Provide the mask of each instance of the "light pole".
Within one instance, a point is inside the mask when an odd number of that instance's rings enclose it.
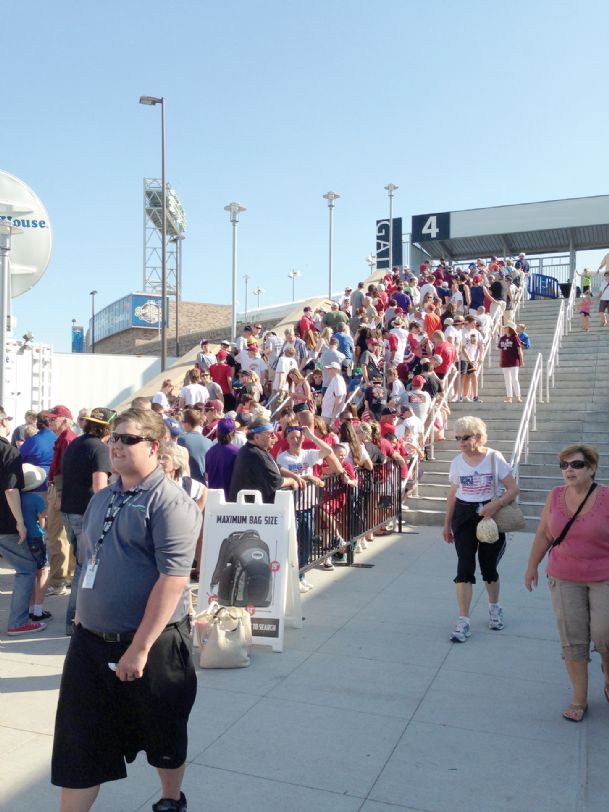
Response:
[[[335,202],[340,196],[339,194],[330,191],[323,195],[323,198],[328,201],[329,217],[329,259],[328,264],[329,280],[328,299],[332,300],[332,269],[333,247],[333,211],[335,206]]]
[[[232,225],[232,306],[231,329],[231,337],[233,341],[236,340],[236,298],[237,276],[237,228],[240,214],[247,209],[236,202],[232,202],[223,208],[230,213],[230,221]]]
[[[389,199],[389,271],[391,274],[393,267],[393,199],[394,193],[399,187],[392,183],[390,183],[383,188],[388,191]]]
[[[374,272],[376,268],[377,259],[375,255],[370,254],[366,259],[366,262],[369,266],[370,274],[371,276]]]
[[[245,285],[245,299],[244,318],[247,323],[248,307],[248,283],[251,278],[249,275],[245,274],[243,277]]]
[[[180,356],[179,323],[179,305],[181,293],[181,286],[182,240],[185,238],[181,235],[177,235],[169,240],[175,244],[175,354],[178,359]]]
[[[251,292],[257,297],[257,308],[259,311],[260,307],[260,296],[265,292],[263,288],[259,287],[258,287]]]
[[[161,108],[161,128],[162,196],[161,258],[162,264],[161,287],[161,321],[160,336],[161,350],[160,354],[161,366],[161,371],[165,371],[167,364],[167,272],[166,257],[167,223],[166,175],[165,146],[165,102],[164,97],[140,96],[140,104],[152,106],[159,104]]]
[[[95,297],[99,291],[93,289],[90,294],[92,300],[92,304],[91,315],[92,313],[91,322],[91,352],[95,354]]]
[[[296,301],[295,300],[295,279],[300,277],[302,275],[299,271],[292,269],[293,270],[286,275],[292,280],[292,302]]]
[[[9,220],[0,221],[0,406],[7,407],[5,400],[6,349],[7,325],[10,308],[10,277],[9,256],[11,248],[11,239],[13,235],[23,234],[23,229],[13,226]]]

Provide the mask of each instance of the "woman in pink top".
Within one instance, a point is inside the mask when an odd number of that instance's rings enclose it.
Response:
[[[551,551],[548,560],[547,575],[562,645],[563,657],[572,686],[572,702],[563,713],[564,718],[579,723],[587,711],[588,667],[591,640],[601,656],[605,681],[604,696],[609,702],[609,487],[594,483],[599,458],[596,450],[589,445],[573,445],[563,449],[559,457],[565,485],[553,489],[547,499],[533,543],[525,577],[525,586],[530,592],[538,583],[538,567],[547,551]],[[575,515],[565,534],[565,527]]]

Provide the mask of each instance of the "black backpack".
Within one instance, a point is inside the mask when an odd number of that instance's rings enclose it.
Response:
[[[272,601],[272,575],[270,567],[270,558],[268,545],[260,537],[256,530],[241,531],[233,532],[222,542],[215,570],[211,581],[211,585],[218,584],[218,600],[221,605],[243,607],[250,604],[256,607],[268,607]]]

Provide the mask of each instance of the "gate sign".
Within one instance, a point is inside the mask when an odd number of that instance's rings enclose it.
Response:
[[[420,243],[435,240],[445,240],[450,239],[450,212],[444,212],[442,213],[415,215],[412,218],[411,239],[412,243]]]
[[[388,218],[376,221],[376,269],[389,269],[390,257],[389,245],[390,237],[390,222]],[[393,218],[393,249],[392,254],[393,266],[401,267],[403,262],[402,245],[402,218]]]
[[[81,326],[72,326],[72,342],[71,349],[72,353],[84,353],[84,328]]]

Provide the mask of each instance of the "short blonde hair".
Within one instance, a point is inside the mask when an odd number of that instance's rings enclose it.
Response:
[[[482,445],[486,444],[487,438],[487,430],[485,422],[478,417],[470,416],[465,416],[458,419],[455,423],[454,429],[456,434],[462,432],[479,435]]]

